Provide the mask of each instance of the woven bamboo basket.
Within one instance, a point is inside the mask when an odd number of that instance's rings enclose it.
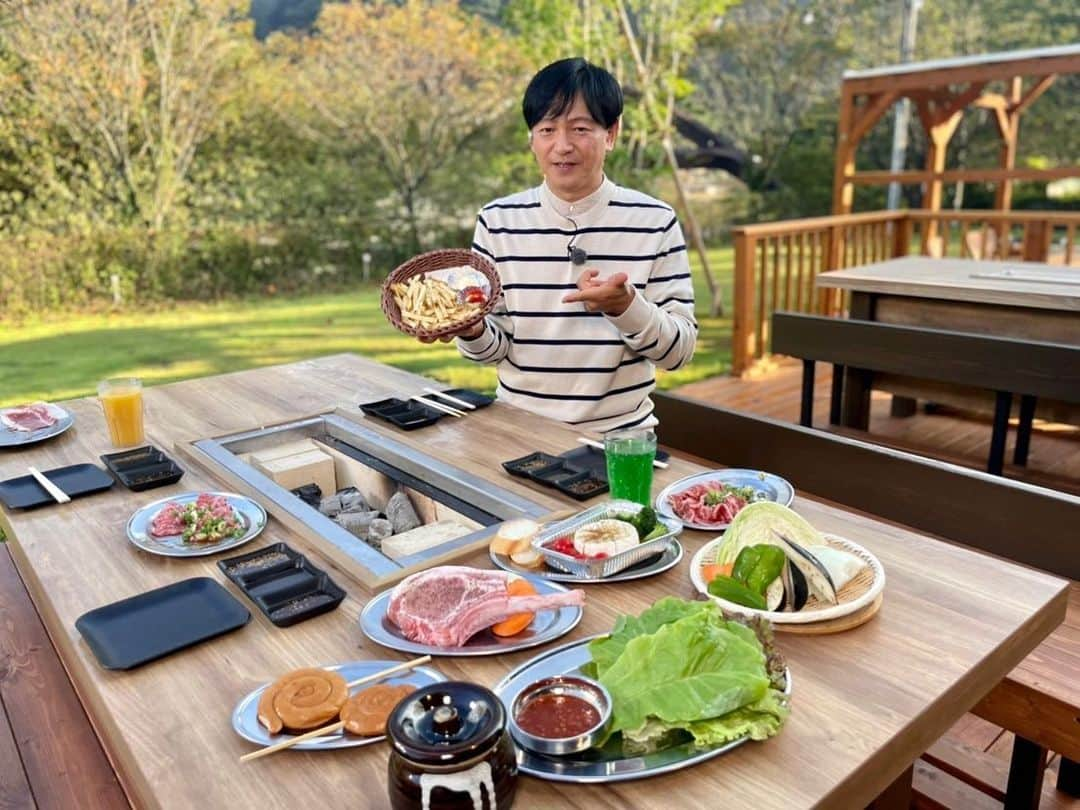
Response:
[[[501,284],[497,271],[492,263],[483,257],[469,250],[461,249],[441,249],[418,255],[402,264],[389,274],[382,287],[381,306],[384,313],[393,326],[403,333],[425,339],[435,339],[456,334],[474,326],[492,311],[502,292]],[[475,314],[465,320],[457,321],[435,328],[414,327],[403,322],[400,309],[390,289],[391,285],[404,282],[413,277],[434,271],[467,265],[484,275],[490,286],[488,299]]]

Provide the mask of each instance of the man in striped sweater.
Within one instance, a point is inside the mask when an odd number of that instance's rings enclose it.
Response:
[[[579,58],[558,61],[541,70],[528,85],[522,105],[531,147],[545,178],[539,187],[494,201],[480,211],[472,248],[493,262],[499,272],[505,296],[483,323],[458,337],[458,348],[466,358],[498,366],[498,398],[511,404],[595,432],[656,423],[649,394],[655,386],[655,368],[676,369],[691,361],[696,339],[693,292],[685,242],[672,207],[642,193],[617,186],[603,175],[604,161],[618,134],[623,102],[621,89],[612,74]]]

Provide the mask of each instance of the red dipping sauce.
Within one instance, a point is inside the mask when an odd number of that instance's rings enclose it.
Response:
[[[570,695],[561,695],[545,693],[527,702],[516,715],[515,719],[519,727],[530,734],[547,739],[560,739],[578,736],[597,726],[601,719],[600,714],[596,708],[584,699]]]

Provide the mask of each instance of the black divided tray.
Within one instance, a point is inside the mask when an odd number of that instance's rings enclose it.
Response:
[[[389,398],[360,405],[361,410],[366,414],[387,421],[404,430],[412,430],[433,424],[446,414],[415,401],[409,401],[396,398]]]
[[[133,491],[142,491],[175,483],[183,476],[184,471],[177,463],[155,447],[149,445],[135,449],[99,456],[105,465],[124,486]]]
[[[250,612],[221,585],[211,578],[199,577],[181,581],[95,609],[79,617],[75,625],[102,666],[107,669],[131,669],[197,643],[242,627],[250,620]]]
[[[537,452],[502,463],[505,470],[512,475],[524,477],[546,486],[552,487],[577,500],[586,500],[609,491],[606,468],[606,462],[603,450],[585,445],[558,455]],[[666,452],[658,450],[656,456],[657,460],[663,461],[669,457]]]
[[[253,552],[219,561],[218,567],[276,626],[285,627],[332,610],[344,600],[345,592],[322,571],[284,543],[278,543]]]
[[[397,398],[388,398],[382,400],[361,404],[360,408],[365,414],[387,421],[404,430],[412,430],[434,424],[447,413],[413,400],[404,400]],[[443,392],[455,398],[479,408],[485,407],[493,402],[494,398],[469,389],[450,389]],[[426,395],[434,401],[459,410],[467,410],[433,395]]]
[[[51,481],[71,498],[75,498],[109,489],[114,483],[113,479],[107,472],[92,464],[84,463],[43,471],[43,475]],[[8,509],[29,509],[56,503],[55,499],[30,474],[0,482],[0,500]]]

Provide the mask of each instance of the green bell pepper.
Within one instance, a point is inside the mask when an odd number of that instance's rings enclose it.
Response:
[[[739,552],[732,569],[732,578],[743,584],[750,590],[758,594],[763,594],[767,588],[780,574],[786,559],[784,551],[778,546],[760,544],[746,547]]]
[[[760,594],[751,590],[745,585],[730,577],[720,575],[711,580],[708,585],[708,593],[734,603],[760,610],[766,610],[767,606],[764,597]]]

